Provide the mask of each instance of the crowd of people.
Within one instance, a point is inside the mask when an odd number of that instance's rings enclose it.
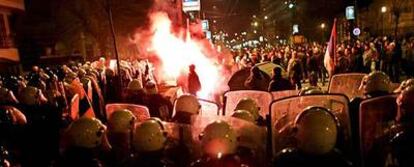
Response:
[[[241,69],[251,66],[251,76],[246,79],[245,85],[252,90],[260,90],[274,92],[296,89],[301,91],[297,95],[290,97],[297,107],[285,108],[284,113],[297,113],[291,118],[284,116],[274,122],[271,113],[260,114],[267,106],[261,106],[260,97],[241,96],[232,111],[224,111],[226,107],[221,107],[221,113],[232,113],[225,116],[202,116],[202,104],[196,95],[202,87],[194,65],[189,65],[188,85],[192,85],[188,92],[175,98],[162,94],[160,85],[152,74],[152,68],[148,61],[121,61],[119,70],[110,66],[112,61],[102,58],[93,62],[76,63],[72,62],[60,66],[48,67],[33,66],[31,70],[23,75],[0,75],[0,166],[54,166],[58,167],[75,166],[88,167],[105,166],[146,167],[191,166],[195,167],[222,166],[228,167],[257,166],[291,167],[306,166],[400,166],[405,167],[414,165],[412,149],[414,114],[414,79],[409,79],[401,83],[399,89],[393,90],[391,82],[399,83],[401,73],[400,64],[407,78],[413,77],[414,47],[414,39],[394,40],[387,38],[377,38],[365,42],[357,41],[352,44],[339,44],[337,48],[336,73],[362,72],[367,74],[360,80],[363,96],[347,99],[342,109],[337,108],[331,95],[316,86],[321,83],[329,80],[323,67],[324,46],[315,43],[298,47],[284,46],[277,46],[271,49],[247,49],[235,54],[235,63]],[[363,150],[361,123],[361,113],[366,112],[362,106],[367,102],[397,107],[383,113],[388,116],[388,122],[377,126],[386,126],[387,131],[382,132],[380,137],[372,135],[373,143],[371,149]],[[264,89],[254,84],[261,79],[261,71],[253,66],[260,62],[271,62],[277,65],[274,69],[270,84]],[[325,98],[319,103],[329,103],[324,107],[317,104],[302,106],[308,102],[300,97],[311,97],[315,95]],[[136,111],[128,107],[111,109],[106,106],[112,103],[122,103],[128,106],[141,106],[144,111]],[[340,117],[336,113],[337,109],[349,116]],[[309,82],[313,87],[302,87],[303,82]],[[383,98],[391,99],[386,105]],[[343,90],[343,94],[356,90]],[[387,121],[380,119],[364,121]],[[350,130],[345,130],[349,124]],[[280,131],[273,130],[281,127]],[[224,105],[229,101],[223,101]]]
[[[401,39],[395,39],[386,36],[381,37],[371,38],[365,41],[346,42],[340,43],[336,46],[335,65],[335,69],[332,73],[368,73],[375,70],[382,71],[391,77],[392,81],[398,83],[402,72],[407,76],[414,77],[414,37],[408,37]],[[315,42],[313,43],[306,43],[298,46],[280,45],[269,48],[262,48],[244,49],[234,52],[235,61],[238,68],[242,69],[246,67],[251,67],[258,63],[270,61],[281,66],[288,74],[288,78],[291,83],[287,88],[291,87],[301,89],[303,82],[308,81],[313,85],[317,85],[318,81],[324,84],[327,80],[328,75],[324,65],[324,61],[326,46]]]

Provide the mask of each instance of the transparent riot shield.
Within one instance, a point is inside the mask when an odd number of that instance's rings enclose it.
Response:
[[[202,147],[201,143],[203,130],[204,130],[206,126],[215,121],[224,121],[228,123],[235,131],[238,138],[238,150],[237,154],[243,159],[243,151],[242,153],[243,148],[250,149],[251,155],[256,162],[256,164],[260,164],[260,166],[264,165],[266,161],[266,146],[267,142],[266,141],[267,133],[266,128],[258,126],[250,122],[236,118],[225,116],[202,116],[198,115],[192,117],[192,135],[194,142],[194,148],[197,148],[202,154]]]
[[[99,119],[104,120],[106,119],[105,114],[105,107],[104,100],[101,89],[96,79],[92,77],[89,77],[89,78],[91,82],[91,103],[93,107],[95,114]]]
[[[372,157],[372,152],[374,145],[379,146],[384,146],[388,141],[386,135],[390,133],[391,127],[393,125],[395,116],[397,112],[396,95],[390,95],[366,100],[360,104],[360,140],[360,146],[362,154],[363,162],[365,162],[369,156]]]
[[[192,128],[190,124],[183,124],[168,122],[163,122],[164,128],[165,133],[167,137],[167,141],[165,151],[165,155],[178,166],[189,166],[189,164],[198,158],[201,154],[200,149],[195,146],[192,136]]]
[[[94,102],[92,101],[93,99],[92,95],[93,93],[92,82],[88,82],[87,87],[86,85],[87,90],[86,88],[85,90],[89,99],[91,99],[91,102]]]
[[[229,91],[225,93],[224,92],[224,97],[225,103],[223,109],[224,115],[231,116],[233,113],[235,108],[240,100],[244,98],[250,98],[256,101],[257,104],[260,109],[260,115],[264,118],[266,118],[266,116],[269,112],[269,108],[270,104],[272,101],[272,96],[273,95],[268,92],[263,91],[247,90],[240,90],[236,91]]]
[[[336,148],[340,149],[343,152],[349,157],[351,157],[351,151],[352,146],[351,137],[351,131],[349,115],[348,113],[349,111],[348,105],[349,101],[346,96],[337,94],[331,94],[329,95],[313,95],[299,96],[287,98],[275,101],[271,105],[271,127],[273,156],[275,156],[278,152],[287,147],[295,147],[295,141],[293,131],[294,122],[296,118],[302,111],[308,107],[313,106],[323,107],[328,109],[338,118],[340,126],[338,139],[337,141]]]
[[[146,120],[150,118],[150,116],[149,111],[147,107],[141,105],[129,104],[118,103],[114,103],[112,104],[107,104],[105,108],[106,108],[106,115],[108,120],[110,116],[114,111],[115,111],[119,109],[127,109],[131,111],[135,116],[136,117],[138,122]]]
[[[220,115],[221,113],[219,111],[219,106],[218,104],[211,101],[206,100],[202,99],[198,99],[198,100],[201,105],[201,110],[200,115]]]
[[[175,100],[182,95],[183,95],[183,91],[181,87],[178,87],[175,86],[171,87],[164,87],[160,88],[159,93],[160,91],[160,93],[164,98],[169,99],[172,104],[174,104]]]
[[[80,95],[76,94],[72,97],[70,104],[70,108],[69,111],[70,111],[69,115],[73,121],[78,119],[80,117],[79,114],[79,96]]]
[[[93,91],[92,86],[92,81],[89,79],[82,79],[81,81],[83,85],[83,87],[85,91],[88,98],[91,99],[91,103],[93,98],[92,95]]]
[[[283,91],[275,91],[271,92],[272,96],[273,96],[273,100],[276,100],[292,96],[297,96],[299,94],[299,90],[285,90]]]
[[[346,95],[349,99],[352,99],[356,97],[361,97],[363,96],[363,92],[359,88],[361,84],[362,78],[367,74],[361,73],[349,73],[345,74],[340,74],[334,75],[330,81],[328,89],[328,93],[335,93],[342,94]]]

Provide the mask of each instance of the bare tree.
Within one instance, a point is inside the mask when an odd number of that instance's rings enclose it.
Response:
[[[54,11],[55,20],[59,35],[58,40],[70,47],[70,46],[79,45],[80,36],[84,36],[89,43],[97,44],[101,54],[111,54],[113,46],[111,42],[110,28],[107,11],[107,5],[104,0],[56,0],[53,5],[56,10]],[[152,4],[150,0],[125,0],[121,1],[112,1],[112,10],[115,30],[118,37],[117,39],[125,39],[125,37],[134,32],[136,28],[145,25],[147,14]]]

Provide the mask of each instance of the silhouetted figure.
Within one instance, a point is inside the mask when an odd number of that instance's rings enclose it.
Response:
[[[193,64],[189,66],[188,84],[188,92],[191,94],[196,96],[198,91],[202,90],[201,89],[201,84],[198,75],[195,70],[197,68]]]

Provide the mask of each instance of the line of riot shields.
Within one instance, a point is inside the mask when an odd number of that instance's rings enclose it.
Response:
[[[298,143],[295,138],[297,129],[296,124],[302,113],[310,107],[318,107],[325,108],[335,119],[337,134],[334,148],[340,151],[342,156],[356,166],[369,166],[371,160],[382,159],[376,155],[376,149],[387,142],[384,138],[390,130],[395,117],[397,108],[395,102],[396,96],[392,95],[369,99],[361,103],[358,111],[350,111],[350,99],[363,96],[359,89],[363,74],[341,74],[332,78],[327,94],[299,95],[297,90],[291,90],[272,92],[249,90],[237,90],[225,92],[223,96],[224,101],[223,106],[207,100],[199,99],[200,111],[198,115],[192,115],[190,124],[162,121],[164,132],[167,138],[165,149],[165,155],[169,157],[180,166],[187,166],[203,157],[205,153],[203,138],[205,139],[204,131],[212,122],[226,122],[232,129],[236,137],[234,154],[238,154],[240,161],[249,166],[272,166],[273,161],[285,148],[297,147]],[[255,101],[259,111],[259,115],[264,118],[266,124],[262,125],[232,117],[238,104],[243,98],[249,98]],[[124,109],[131,111],[135,118],[135,127],[151,117],[147,107],[139,105],[114,103],[106,105],[106,120],[117,110]],[[71,109],[69,114],[73,121],[80,119],[79,108],[79,95],[74,95],[71,101]],[[352,112],[357,112],[359,117],[358,131],[352,128]],[[217,144],[217,157],[220,157],[223,150]],[[87,91],[87,96],[92,96]],[[129,142],[135,141],[132,138]]]

